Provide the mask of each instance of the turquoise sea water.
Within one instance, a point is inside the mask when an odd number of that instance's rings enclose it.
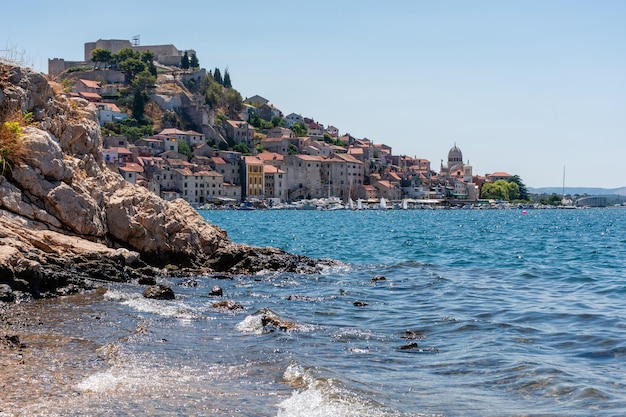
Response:
[[[72,382],[73,396],[25,408],[23,414],[45,412],[67,415],[344,416],[626,416],[626,209],[592,209],[586,210],[493,210],[283,211],[200,211],[207,220],[227,230],[232,241],[274,247],[314,257],[328,257],[345,261],[347,266],[330,269],[319,275],[269,274],[225,280],[196,276],[197,287],[180,286],[181,279],[169,281],[178,295],[175,301],[143,300],[138,286],[114,285],[103,297],[75,305],[78,315],[98,318],[98,325],[59,318],[58,329],[67,336],[77,332],[97,346],[100,360]],[[293,331],[264,331],[257,312],[265,308],[296,325]],[[216,284],[224,289],[224,298],[237,301],[244,309],[225,312],[214,309],[208,291]],[[48,315],[67,307],[55,302],[47,302]],[[372,281],[374,276],[384,276],[386,280]]]

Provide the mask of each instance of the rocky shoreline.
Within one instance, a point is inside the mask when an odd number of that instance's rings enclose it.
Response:
[[[0,176],[0,299],[9,302],[31,296],[37,298],[68,294],[84,288],[91,288],[93,280],[121,282],[132,281],[151,283],[156,277],[174,274],[254,274],[264,270],[309,273],[317,273],[323,266],[335,264],[330,260],[315,260],[274,249],[245,246],[231,242],[224,230],[209,224],[188,204],[181,199],[170,202],[161,199],[144,188],[127,182],[118,174],[107,167],[102,156],[102,138],[95,114],[89,110],[85,100],[70,97],[40,74],[21,67],[0,64],[0,124],[20,119],[17,142],[22,156],[6,154],[0,161],[7,165]],[[0,141],[0,150],[4,151],[6,144]]]
[[[66,396],[72,381],[66,372],[58,375],[56,370],[63,369],[63,360],[72,360],[73,340],[55,336],[54,319],[48,317],[47,310],[58,296],[68,296],[66,308],[81,300],[72,297],[103,297],[103,282],[131,283],[145,286],[144,297],[176,296],[155,284],[163,278],[205,276],[223,279],[269,271],[301,273],[318,273],[327,266],[337,265],[334,260],[312,259],[271,248],[252,247],[231,242],[224,230],[209,224],[184,200],[165,201],[143,188],[127,182],[118,174],[110,170],[103,161],[101,132],[94,113],[88,110],[86,101],[69,97],[39,74],[28,69],[0,63],[0,222],[0,365],[3,370],[0,380],[0,415],[18,409],[27,392],[28,402],[44,396]],[[45,387],[37,383],[44,372],[51,381]],[[271,325],[284,326],[278,319],[272,317]],[[44,302],[23,302],[41,298],[52,299]],[[7,133],[7,126],[13,127],[12,136]],[[214,308],[230,308],[228,304]]]

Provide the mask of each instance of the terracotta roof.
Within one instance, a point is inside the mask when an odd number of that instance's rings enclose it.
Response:
[[[79,95],[84,98],[87,99],[101,100],[102,98],[99,94],[95,93],[85,92],[80,92]]]
[[[184,160],[178,159],[167,159],[167,164],[170,166],[176,166],[191,167],[194,165],[189,162]]]
[[[120,171],[141,173],[144,171],[143,167],[138,164],[134,163],[128,163],[123,166],[120,166],[119,169]]]
[[[247,164],[261,164],[264,162],[255,156],[243,156],[244,162]]]
[[[174,128],[167,128],[158,133],[160,134],[158,135],[184,135],[185,133],[184,131]]]
[[[218,164],[227,164],[227,163],[223,158],[219,157],[214,157],[210,158],[213,163]]]
[[[108,107],[108,110],[115,112],[121,112],[117,105],[113,103],[95,102],[91,103],[94,104],[97,108],[100,107]]]
[[[195,174],[188,168],[176,168],[178,169],[174,169],[174,171],[180,173],[181,175],[188,176],[192,176]]]
[[[264,173],[277,173],[280,171],[277,167],[270,165],[264,165]]]
[[[269,143],[282,142],[290,138],[288,137],[268,137],[261,139],[260,143]]]
[[[246,126],[250,126],[247,122],[243,121],[231,120],[227,120],[227,123],[233,127],[236,128],[246,128]]]
[[[215,171],[211,171],[203,170],[204,171],[200,171],[193,174],[199,176],[218,177],[223,175]]]
[[[323,161],[323,158],[318,156],[304,155],[298,155],[299,158],[303,160],[310,161],[319,161],[319,162]]]
[[[512,177],[512,175],[505,172],[494,172],[496,173],[489,174],[486,176],[491,177]]]
[[[280,161],[284,160],[284,159],[283,155],[273,152],[263,152],[257,155],[257,157],[263,161],[267,161],[276,160]]]
[[[164,162],[162,158],[158,157],[138,157],[137,159],[140,164],[140,165],[147,166],[161,165]]]
[[[335,154],[335,157],[343,160],[346,162],[357,164],[362,164],[362,162],[351,155],[342,153],[340,154]]]
[[[103,149],[103,152],[117,152],[119,156],[120,153],[121,154],[132,155],[132,152],[126,148],[122,147],[110,147],[112,148]]]
[[[88,80],[82,79],[80,79],[80,83],[81,82],[86,86],[90,88],[98,89],[102,88],[101,83],[97,81]]]
[[[190,130],[183,132],[187,135],[199,136],[203,136],[203,134],[202,133],[191,130]]]
[[[380,180],[376,182],[384,187],[391,188],[395,188],[395,185],[389,181],[387,180]]]
[[[353,147],[348,148],[348,154],[353,154],[362,155],[363,153],[363,148]]]

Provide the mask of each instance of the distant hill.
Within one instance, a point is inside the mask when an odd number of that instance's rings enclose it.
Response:
[[[578,194],[579,195],[617,195],[626,196],[626,187],[617,188],[613,189],[599,188],[585,187],[564,187],[565,194],[574,195]],[[563,193],[563,187],[545,187],[537,188],[527,187],[527,192],[535,194],[551,194],[555,193],[559,195]]]

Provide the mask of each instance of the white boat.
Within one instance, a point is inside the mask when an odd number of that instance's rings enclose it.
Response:
[[[359,198],[357,201],[357,210],[362,210],[363,208],[362,201],[363,200]]]

